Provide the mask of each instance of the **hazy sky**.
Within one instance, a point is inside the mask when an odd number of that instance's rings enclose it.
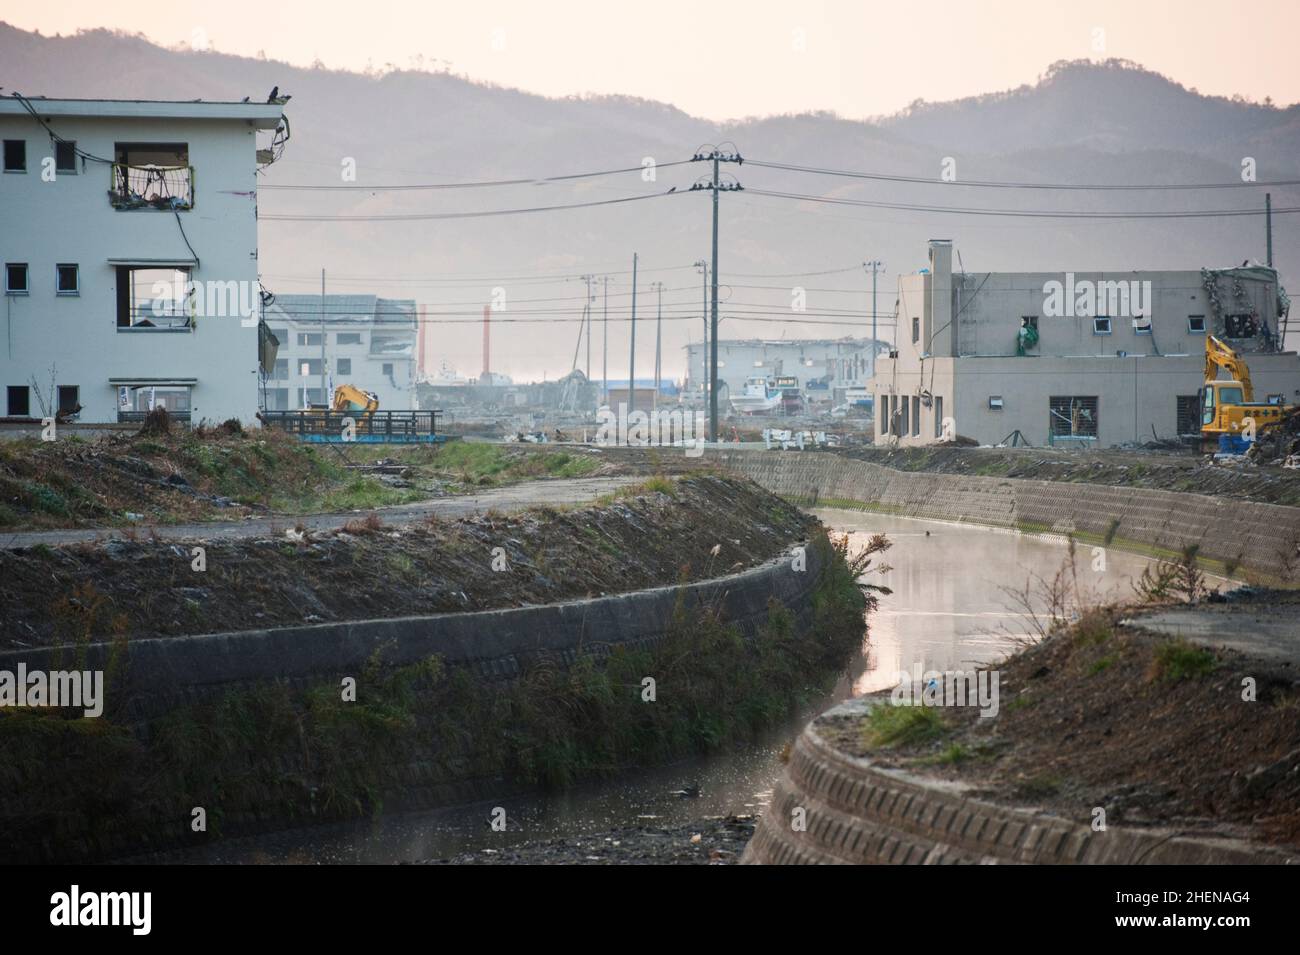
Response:
[[[483,80],[549,95],[618,93],[665,101],[695,115],[716,119],[809,110],[831,110],[852,118],[891,113],[915,98],[943,100],[1031,83],[1056,59],[1128,58],[1207,94],[1271,97],[1281,106],[1300,101],[1300,80],[1293,39],[1300,24],[1300,2],[1261,0],[1246,5],[1202,0],[1095,0],[1086,3],[1025,0],[901,3],[753,0],[747,2],[576,0],[436,0],[426,3],[266,0],[178,0],[126,6],[87,0],[6,0],[0,19],[50,35],[101,26],[139,33],[166,45],[181,43],[309,65],[318,58],[331,68],[410,67],[418,61]]]

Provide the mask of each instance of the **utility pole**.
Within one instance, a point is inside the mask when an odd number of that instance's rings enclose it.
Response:
[[[591,371],[591,305],[594,300],[592,293],[592,283],[595,279],[594,275],[589,274],[580,276],[581,280],[585,281],[587,290],[586,303],[584,307],[584,314],[587,343],[586,356],[586,376],[590,383]]]
[[[655,390],[652,407],[657,409],[657,402],[661,387],[661,357],[662,303],[662,294],[665,284],[661,281],[657,281],[650,286],[658,293],[657,311],[655,360],[654,370]]]
[[[714,146],[701,147],[690,161],[712,161],[712,179],[705,181],[698,180],[691,186],[692,191],[707,189],[712,192],[712,271],[711,294],[711,348],[709,360],[709,380],[714,385],[709,394],[710,416],[709,440],[716,443],[718,439],[718,391],[717,387],[718,333],[718,261],[719,191],[741,191],[743,187],[733,177],[731,182],[723,183],[720,179],[719,164],[723,162],[743,164],[743,158],[734,144],[722,144],[730,149]]]
[[[872,277],[872,317],[871,340],[871,374],[874,378],[874,369],[877,353],[876,339],[877,335],[877,271],[884,268],[882,261],[874,259],[864,263],[864,268],[870,268]]]
[[[326,335],[325,314],[326,310],[325,301],[326,273],[323,267],[321,273],[320,325],[321,366],[320,375],[322,402],[328,411],[332,406],[332,396],[327,395],[326,374],[326,356],[325,339]]]
[[[604,289],[603,304],[603,326],[602,330],[603,348],[603,390],[602,399],[606,404],[608,400],[608,292],[609,276],[601,276],[601,283]]]
[[[709,265],[703,259],[695,261],[694,266],[702,272],[702,315],[703,331],[701,361],[701,376],[703,384],[704,397],[707,397],[709,387],[708,368],[709,317],[708,308],[708,283]]]
[[[637,285],[637,271],[638,255],[634,252],[632,290],[631,315],[631,334],[629,369],[628,409],[629,416],[635,409],[635,332]]]
[[[1272,218],[1271,215],[1271,193],[1266,193],[1266,242],[1267,264],[1271,269],[1273,266]]]

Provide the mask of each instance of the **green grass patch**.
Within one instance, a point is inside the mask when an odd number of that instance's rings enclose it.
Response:
[[[1156,648],[1154,658],[1156,678],[1171,682],[1176,682],[1188,679],[1198,679],[1212,673],[1218,663],[1210,651],[1181,639],[1176,639],[1160,645]]]
[[[866,718],[864,732],[867,745],[882,747],[904,747],[933,740],[945,734],[948,728],[938,708],[918,705],[896,705],[883,703],[872,708]]]

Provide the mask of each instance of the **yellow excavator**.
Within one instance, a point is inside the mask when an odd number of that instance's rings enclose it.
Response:
[[[1236,351],[1214,336],[1206,335],[1205,383],[1201,401],[1202,421],[1202,449],[1209,452],[1220,451],[1243,454],[1254,441],[1259,432],[1276,424],[1293,411],[1293,407],[1264,402],[1256,402],[1248,365]],[[1226,371],[1230,378],[1219,379],[1220,370]]]
[[[375,393],[362,390],[350,384],[341,384],[335,388],[331,409],[335,412],[360,412],[366,414],[371,414],[379,409],[379,400]]]

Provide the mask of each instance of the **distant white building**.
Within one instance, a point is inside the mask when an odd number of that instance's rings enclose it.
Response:
[[[415,301],[382,298],[372,295],[329,294],[325,295],[277,295],[266,311],[266,322],[280,343],[274,369],[265,382],[265,410],[291,410],[328,402],[327,392],[346,382],[378,396],[381,410],[408,410],[417,407],[415,391],[416,374],[417,310]],[[322,393],[322,353],[326,391]]]
[[[274,104],[20,98],[0,97],[0,137],[3,141],[3,172],[0,176],[0,260],[3,264],[5,345],[0,351],[0,383],[5,390],[0,411],[9,416],[42,418],[60,411],[86,422],[129,420],[160,404],[182,418],[251,421],[258,407],[258,247],[255,174],[258,165],[272,160],[271,150],[259,151],[258,133],[267,147],[282,121],[282,107]]]
[[[728,395],[743,393],[746,379],[757,376],[772,378],[795,378],[806,400],[842,401],[849,389],[863,389],[872,376],[872,352],[869,339],[844,338],[840,339],[737,340],[718,339],[718,360],[719,396],[724,402]],[[703,382],[708,360],[701,342],[686,345],[688,385],[693,389]],[[889,345],[880,341],[878,349],[887,349]]]

